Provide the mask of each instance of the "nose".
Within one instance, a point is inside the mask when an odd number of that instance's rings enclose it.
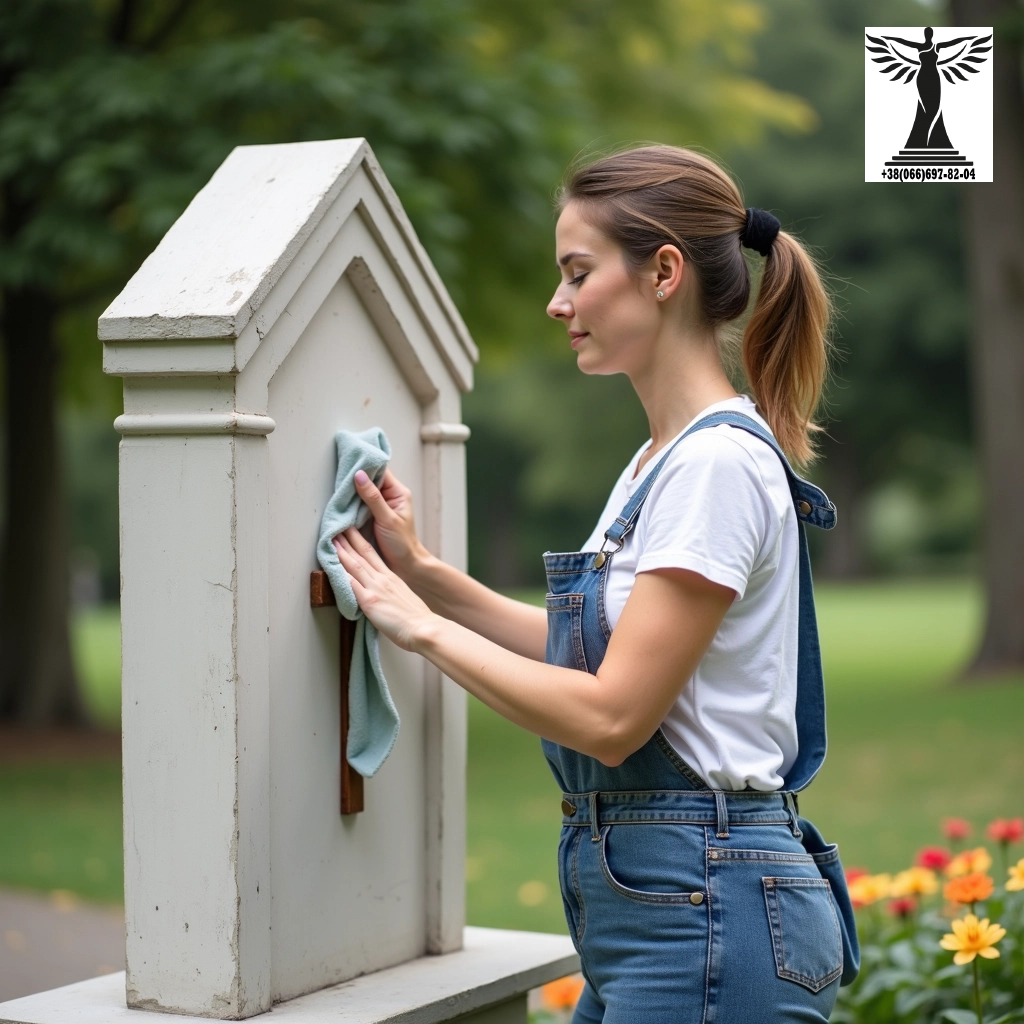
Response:
[[[571,302],[565,293],[561,284],[556,289],[552,297],[547,306],[547,314],[554,319],[565,319],[570,318],[573,314],[573,307]]]

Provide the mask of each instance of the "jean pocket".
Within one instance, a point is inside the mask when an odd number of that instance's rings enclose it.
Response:
[[[777,973],[780,978],[787,979],[817,993],[840,977],[843,969],[842,943],[839,924],[828,881],[820,878],[763,877],[763,884]]]
[[[637,902],[652,904],[684,904],[699,907],[706,898],[697,878],[685,878],[683,864],[697,859],[685,856],[686,844],[678,841],[680,827],[666,824],[640,825],[623,824],[604,827],[601,831],[599,848],[600,868],[607,884],[615,893]]]
[[[584,650],[582,628],[583,594],[573,593],[569,594],[547,595],[546,602],[548,621],[548,640],[546,658],[548,663],[564,667],[577,669],[585,672],[589,671]]]

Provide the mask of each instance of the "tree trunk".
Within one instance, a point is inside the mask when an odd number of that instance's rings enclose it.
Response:
[[[951,0],[956,24],[994,25],[993,76],[994,124],[993,183],[966,184],[966,235],[973,322],[971,361],[975,430],[983,482],[985,624],[979,648],[964,673],[967,679],[1024,668],[1024,446],[1024,347],[1020,331],[1024,320],[1024,171],[1024,89],[1022,85],[1020,33],[1008,30],[1021,24],[1020,6],[1007,0]]]
[[[838,515],[835,529],[811,542],[816,544],[814,563],[816,576],[822,579],[839,580],[851,580],[866,577],[869,567],[866,555],[862,513],[864,489],[855,442],[839,443],[825,436],[821,443],[822,471],[815,481],[821,484],[837,507]],[[809,531],[814,535],[822,531]]]
[[[69,630],[69,543],[57,423],[58,347],[55,335],[56,300],[40,289],[11,289],[3,294],[0,306],[0,335],[5,355],[6,425],[6,489],[0,601],[0,720],[29,725],[85,722],[86,716],[72,663]]]

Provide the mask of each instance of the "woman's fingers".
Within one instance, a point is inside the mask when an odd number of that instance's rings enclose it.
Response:
[[[407,566],[421,548],[416,534],[411,493],[388,468],[377,485],[364,471],[357,471],[354,478],[355,487],[359,497],[369,509],[374,521],[374,531],[381,556],[388,565],[396,569]]]
[[[384,525],[388,524],[395,515],[394,510],[389,505],[381,491],[365,471],[359,470],[354,477],[355,486],[360,498],[369,509],[375,521]]]
[[[342,535],[352,551],[374,569],[381,570],[385,568],[385,564],[376,550],[355,527],[349,527]]]
[[[385,564],[371,544],[353,527],[332,539],[341,565],[350,579],[357,601],[369,620],[383,633],[404,649],[410,649],[410,627],[430,614],[429,609]]]
[[[343,567],[353,576],[355,570],[364,568],[376,571],[384,569],[385,565],[371,544],[354,528],[350,528],[333,538],[334,546]]]

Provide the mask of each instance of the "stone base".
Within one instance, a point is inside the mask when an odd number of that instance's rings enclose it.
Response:
[[[273,1006],[273,1024],[438,1024],[455,1021],[465,1024],[526,1024],[526,993],[550,981],[578,971],[580,964],[570,941],[566,936],[466,927],[463,950],[448,955],[425,957]],[[0,1024],[169,1024],[173,1022],[204,1022],[209,1019],[130,1009],[125,1005],[125,974],[120,972],[0,1004]]]

